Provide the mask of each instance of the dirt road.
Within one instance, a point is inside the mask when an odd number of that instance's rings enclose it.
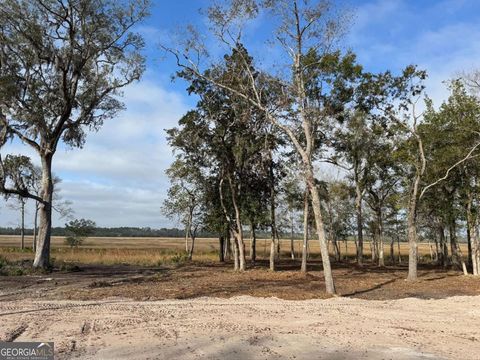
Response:
[[[149,302],[136,302],[118,299],[93,302],[55,301],[30,301],[0,302],[0,340],[21,340],[54,341],[58,359],[82,358],[87,359],[437,359],[478,359],[480,355],[480,297],[456,297],[439,300],[406,299],[387,301],[372,301],[344,298],[321,300],[289,301],[270,298],[237,297],[229,299],[201,298],[193,300],[172,300]]]

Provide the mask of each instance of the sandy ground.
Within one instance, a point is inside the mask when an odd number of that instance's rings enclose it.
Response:
[[[376,301],[344,298],[322,300],[287,301],[274,298],[257,298],[242,296],[228,299],[206,298],[144,302],[117,299],[90,302],[60,301],[0,301],[0,340],[19,341],[54,341],[58,359],[80,358],[85,359],[459,359],[478,359],[480,355],[480,297],[455,297],[438,300],[407,299],[384,301]]]

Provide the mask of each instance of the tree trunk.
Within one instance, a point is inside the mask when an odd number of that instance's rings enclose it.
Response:
[[[227,222],[229,225],[229,232],[234,241],[232,244],[234,260],[234,271],[239,271],[237,270],[243,271],[246,269],[245,250],[243,239],[243,234],[240,211],[237,202],[237,193],[235,185],[232,180],[231,176],[228,176],[228,181],[231,193],[232,204],[234,209],[235,215],[235,226],[232,226],[232,220],[228,212],[224,203],[223,194],[223,183],[224,179],[223,175],[219,183],[219,193],[221,205],[225,215]]]
[[[440,246],[437,234],[434,235],[435,247],[435,260],[434,260],[436,265],[440,264],[439,263]],[[436,230],[435,225],[432,230],[435,232]]]
[[[219,236],[219,261],[221,262],[225,262],[225,256],[224,249],[225,241],[224,236]]]
[[[473,275],[478,276],[480,275],[480,241],[478,225],[478,221],[475,221],[475,225],[472,231],[473,244],[472,251],[472,259]]]
[[[251,234],[250,253],[250,257],[252,264],[255,264],[256,258],[256,236],[255,225],[253,221],[251,223]]]
[[[231,237],[231,233],[230,230],[227,229],[226,233],[224,249],[225,253],[225,255],[224,257],[230,260],[232,257]]]
[[[39,228],[37,248],[33,265],[36,268],[42,268],[47,269],[50,265],[50,245],[52,221],[52,200],[53,194],[52,163],[52,158],[51,154],[46,156],[42,156],[41,160],[42,164],[42,178],[41,197],[43,202],[39,204]]]
[[[271,238],[270,254],[269,263],[269,267],[271,271],[275,271],[275,264],[277,247],[276,240],[276,219],[275,188],[273,167],[273,162],[271,158],[269,171],[270,181],[270,204]],[[270,158],[272,155],[270,152]]]
[[[397,233],[397,241],[398,257],[398,263],[400,264],[402,263],[401,252],[400,236]]]
[[[191,224],[190,217],[189,218],[186,225],[185,230],[185,252],[188,253],[189,249],[189,245],[188,241],[190,229],[191,228]]]
[[[335,294],[336,292],[333,277],[329,256],[327,243],[321,211],[320,197],[316,185],[312,167],[311,166],[306,166],[306,170],[307,182],[311,197],[312,203],[312,208],[314,213],[317,233],[321,252],[323,269],[325,280],[326,292],[330,294]]]
[[[417,242],[416,221],[417,213],[417,200],[416,195],[410,200],[410,203],[408,217],[408,231],[409,253],[409,263],[407,280],[412,281],[417,280],[417,262],[418,264],[417,255],[417,251],[418,247]]]
[[[334,227],[333,225],[334,223],[333,212],[330,200],[327,198],[326,202],[328,210],[329,222],[329,234],[331,241],[335,258],[337,262],[341,260],[341,256],[339,247],[338,245]]]
[[[191,243],[190,248],[188,254],[189,260],[192,260],[193,256],[195,242],[197,230],[197,229],[196,225],[193,231],[193,233],[191,229],[190,230],[190,237]]]
[[[291,259],[294,260],[295,258],[294,240],[294,216],[292,212],[291,217],[291,238],[290,245]]]
[[[460,270],[462,270],[465,275],[468,275],[468,272],[466,264],[464,260],[463,259],[463,255],[460,247],[457,240],[456,231],[456,222],[454,217],[450,226],[451,251],[452,253],[452,263]]]
[[[379,247],[378,256],[378,265],[382,267],[386,266],[385,265],[384,256],[384,251],[383,230],[383,216],[381,207],[380,206],[378,210],[377,208],[377,217],[378,237],[378,249]]]
[[[21,249],[24,250],[25,248],[25,199],[21,198],[20,197],[21,205]]]
[[[466,211],[467,225],[467,233],[470,245],[469,248],[469,258],[471,263],[472,273],[475,277],[476,276],[480,275],[480,254],[478,234],[478,223],[475,215],[472,210],[473,196],[469,193]]]
[[[467,263],[470,268],[472,267],[472,240],[470,227],[468,221],[467,222],[467,260],[468,258]]]
[[[340,248],[338,244],[338,242],[335,235],[333,235],[333,240],[332,238],[334,251],[335,256],[335,260],[337,261],[341,261],[341,255]]]
[[[415,114],[415,108],[412,108],[414,121],[412,134],[415,138],[418,146],[418,157],[415,166],[415,177],[413,182],[409,201],[408,220],[408,231],[409,253],[409,267],[407,280],[413,281],[417,280],[418,255],[417,234],[417,210],[419,198],[419,189],[421,178],[424,175],[426,167],[426,160],[423,146],[423,142],[417,131],[417,118]]]
[[[194,247],[196,237],[194,236],[191,237],[191,242],[189,251],[188,256],[189,260],[192,260],[193,257]]]
[[[272,221],[271,228],[271,238],[270,251],[269,264],[269,268],[271,271],[275,271],[276,250],[276,240],[274,227]]]
[[[408,232],[409,254],[409,264],[407,280],[412,281],[417,280],[417,269],[418,261],[417,254],[418,250],[417,239],[417,213],[418,193],[421,176],[425,170],[421,171],[417,163],[417,168],[415,177],[412,188],[409,202],[408,217],[407,222]],[[424,169],[424,166],[421,168]],[[422,149],[423,152],[423,146]]]
[[[238,270],[243,271],[247,270],[246,269],[246,265],[245,246],[243,240],[243,232],[241,228],[236,230],[234,233],[234,236],[236,247],[235,247],[238,252],[237,255],[239,262],[239,266]],[[239,219],[236,220],[239,221]]]
[[[279,261],[281,256],[281,242],[276,225],[276,223],[275,222],[275,227],[276,245],[276,260]]]
[[[451,263],[458,269],[462,268],[461,267],[461,260],[459,255],[458,248],[456,232],[456,222],[455,218],[452,218],[449,227],[450,246],[451,256]]]
[[[438,227],[439,242],[440,250],[440,257],[439,255],[441,265],[446,268],[449,264],[448,258],[449,259],[447,242],[445,236],[445,231],[444,226],[442,222],[439,222]]]
[[[362,193],[359,185],[357,182],[356,187],[355,210],[356,211],[357,233],[357,251],[356,255],[357,259],[357,264],[362,266],[363,262],[363,226],[362,203]]]
[[[36,202],[35,207],[34,225],[33,234],[33,251],[36,252],[37,246],[37,234],[38,220],[38,216],[39,206],[38,202]]]
[[[232,232],[233,242],[231,242],[232,251],[234,260],[234,271],[238,271],[240,267],[239,262],[239,251],[238,244],[236,236],[236,234]]]
[[[377,255],[376,248],[377,250],[376,241],[377,243],[376,235],[377,237],[376,231],[378,230],[374,229],[373,230],[371,234],[370,248],[371,254],[371,259],[372,263],[375,263],[377,260]]]
[[[390,261],[393,266],[395,264],[394,249],[394,238],[392,235],[390,242]]]
[[[301,271],[304,273],[308,272],[307,271],[307,262],[308,240],[308,230],[309,208],[309,196],[308,189],[306,189],[304,197],[304,214],[303,233],[302,256]]]

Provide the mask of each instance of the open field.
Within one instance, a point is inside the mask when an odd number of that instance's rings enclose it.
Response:
[[[64,244],[64,237],[52,237],[52,257],[58,262],[76,262],[84,264],[130,264],[148,266],[156,266],[185,251],[185,243],[183,238],[147,238],[93,237],[87,239],[84,244],[73,250]],[[210,238],[197,238],[195,246],[194,260],[202,261],[213,261],[217,259],[217,253],[219,248],[218,239]],[[21,253],[11,249],[19,248],[20,236],[0,236],[0,255],[10,260],[33,259],[33,254],[26,252]],[[269,258],[270,239],[257,239],[257,258],[263,259]],[[354,241],[348,241],[346,247],[344,242],[340,242],[340,250],[343,256],[346,250],[349,257],[353,257],[356,253]],[[309,252],[312,258],[318,258],[320,253],[318,240],[310,240],[309,245]],[[428,260],[430,256],[430,245],[426,243],[419,243],[419,255],[424,257]],[[283,239],[281,243],[281,249],[283,256],[290,257],[290,240]],[[400,250],[402,257],[408,257],[408,243],[401,243]],[[298,257],[301,253],[302,240],[295,240],[295,250]],[[364,247],[365,258],[371,256],[369,243],[365,242]],[[389,244],[385,244],[385,254],[387,261],[390,253]],[[467,254],[466,244],[461,244],[462,254]],[[26,245],[30,246],[32,239],[26,236]],[[398,248],[395,242],[394,253],[398,257]],[[246,239],[247,254],[250,240]],[[334,249],[330,249],[332,254]]]
[[[30,265],[34,255],[30,249],[23,251],[8,246],[18,242],[18,237],[5,237],[0,240],[0,273],[11,276],[0,276],[0,299],[73,299],[94,300],[115,297],[124,297],[140,300],[156,300],[213,296],[229,297],[241,295],[262,296],[274,296],[286,299],[309,299],[325,297],[323,273],[317,243],[312,241],[308,275],[300,273],[300,259],[288,259],[289,241],[282,241],[283,255],[281,261],[277,262],[277,271],[272,273],[268,269],[267,251],[262,252],[263,243],[267,244],[268,240],[259,240],[257,263],[248,265],[249,270],[244,273],[235,273],[232,269],[232,263],[218,263],[215,239],[199,239],[193,261],[189,263],[183,253],[183,239],[166,238],[92,238],[78,249],[71,249],[65,246],[62,238],[54,238],[52,253],[54,268],[53,273],[41,274],[33,272]],[[405,282],[407,271],[406,254],[401,264],[391,264],[388,257],[385,269],[369,264],[359,268],[351,258],[333,264],[337,288],[340,295],[368,299],[394,299],[412,296],[423,298],[439,298],[458,295],[480,295],[480,281],[474,277],[464,276],[459,270],[438,268],[430,264],[428,244],[421,244],[420,249],[426,261],[419,265],[419,281],[412,283]],[[353,257],[355,248],[353,243],[349,243],[349,256]],[[402,244],[402,252],[407,253],[406,244]]]

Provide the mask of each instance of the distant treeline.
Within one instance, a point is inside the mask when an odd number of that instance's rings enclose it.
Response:
[[[176,237],[181,238],[185,237],[185,229],[169,228],[153,229],[148,227],[138,228],[140,227],[120,227],[110,228],[98,227],[93,231],[92,237]],[[0,227],[0,235],[21,235],[21,229],[18,227]],[[52,227],[52,236],[66,236],[66,232],[64,227]],[[218,234],[205,231],[200,231],[197,236],[203,238],[218,238]],[[267,238],[271,235],[264,231],[257,232],[257,236],[261,238]],[[33,235],[33,229],[29,229],[25,228],[25,235]],[[290,234],[279,232],[280,237],[285,238],[289,238]],[[300,239],[303,235],[299,233],[294,233],[294,239]],[[249,237],[249,232],[246,230],[246,236]]]
[[[137,227],[124,227],[106,228],[100,227],[95,229],[91,236],[98,237],[185,237],[185,229],[169,228],[153,229],[148,227],[141,228]],[[20,228],[4,227],[0,227],[0,235],[20,235],[21,231]],[[66,232],[64,227],[54,227],[52,230],[52,236],[65,236]],[[198,235],[201,237],[214,237],[217,235],[205,232]],[[33,235],[33,229],[25,229],[25,235]]]

